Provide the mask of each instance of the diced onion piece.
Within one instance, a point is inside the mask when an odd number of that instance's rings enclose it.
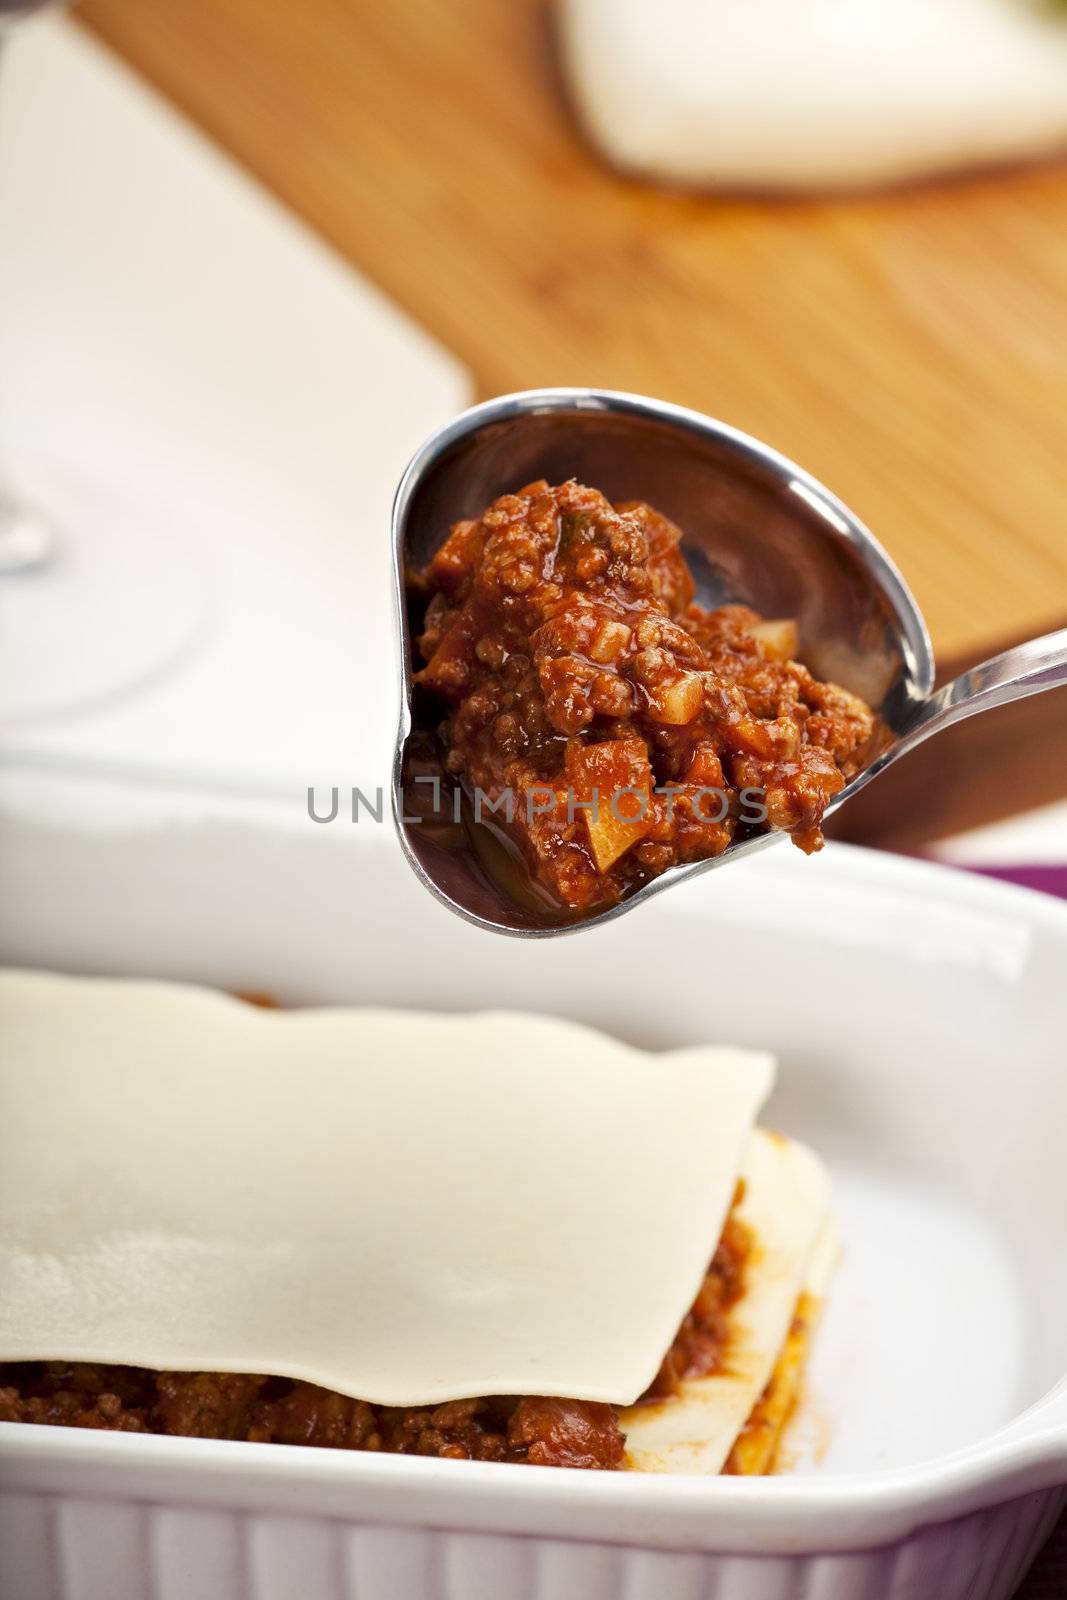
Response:
[[[762,621],[751,628],[752,636],[760,641],[771,658],[780,661],[787,661],[795,658],[798,646],[797,626],[795,620],[789,618]]]
[[[642,740],[633,738],[587,745],[572,741],[567,750],[566,774],[576,805],[587,805],[596,799],[596,811],[584,809],[577,812],[584,820],[597,869],[604,873],[630,848],[644,838],[652,826],[651,801],[652,777],[646,749]]]
[[[601,622],[588,652],[591,659],[601,664],[608,664],[616,661],[630,643],[632,635],[628,625],[616,619],[607,618]]]
[[[672,681],[657,684],[648,690],[652,716],[659,722],[674,726],[680,726],[692,722],[699,714],[703,706],[703,681],[698,673],[682,672]]]

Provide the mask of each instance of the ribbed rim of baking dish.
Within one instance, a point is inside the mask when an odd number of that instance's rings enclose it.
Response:
[[[813,1478],[688,1477],[527,1469],[492,1463],[464,1463],[290,1446],[272,1448],[240,1442],[116,1434],[19,1424],[0,1424],[0,1489],[197,1505],[523,1535],[740,1553],[803,1554],[864,1548],[902,1540],[917,1529],[1067,1483],[1067,1386],[1066,1382],[1010,1427],[962,1451],[905,1469]]]

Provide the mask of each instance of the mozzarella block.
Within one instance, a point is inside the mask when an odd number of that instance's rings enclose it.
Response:
[[[563,0],[561,15],[565,59],[580,112],[595,142],[621,167],[667,181],[773,190],[866,186],[919,178],[957,168],[1051,153],[1067,144],[1067,18],[1039,0],[748,0]]]
[[[706,1047],[650,1055],[571,1023],[509,1013],[451,1016],[380,1010],[262,1011],[214,992],[173,984],[104,981],[12,972],[0,975],[0,1358],[81,1360],[300,1377],[379,1404],[412,1405],[487,1394],[546,1394],[630,1404],[649,1385],[699,1286],[726,1215],[757,1113],[773,1082],[774,1064],[766,1055]]]
[[[737,1215],[751,1228],[756,1246],[745,1270],[745,1292],[730,1314],[731,1339],[724,1370],[683,1384],[677,1394],[664,1401],[623,1411],[619,1422],[627,1437],[627,1466],[644,1472],[719,1474],[741,1430],[764,1391],[784,1345],[799,1297],[806,1290],[821,1299],[835,1255],[828,1223],[829,1179],[821,1162],[806,1146],[756,1129],[742,1173],[746,1189]]]

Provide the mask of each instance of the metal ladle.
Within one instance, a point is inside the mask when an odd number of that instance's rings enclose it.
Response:
[[[405,573],[426,564],[455,521],[479,516],[496,497],[541,477],[555,484],[572,478],[601,490],[610,501],[645,500],[683,528],[685,552],[703,605],[743,602],[769,618],[796,618],[802,658],[815,675],[858,693],[878,713],[886,731],[865,766],[829,804],[829,816],[917,744],[970,715],[1067,682],[1067,629],[1030,641],[974,668],[933,693],[934,659],[926,625],[904,581],[880,545],[847,507],[804,470],[758,440],[694,411],[634,395],[583,388],[524,391],[475,406],[433,435],[416,454],[402,477],[393,510],[393,554],[402,664],[402,702],[393,777],[393,805],[403,850],[420,881],[449,908],[479,926],[510,935],[541,937],[575,931],[618,917],[683,880],[749,854],[786,835],[773,831],[742,839],[717,857],[667,870],[615,905],[569,921],[535,899],[507,894],[471,848],[456,848],[456,836],[408,817],[405,798],[412,748],[413,652],[405,598]]]

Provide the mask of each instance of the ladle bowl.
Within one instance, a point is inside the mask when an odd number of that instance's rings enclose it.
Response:
[[[576,920],[509,895],[469,849],[456,849],[454,835],[414,820],[404,801],[413,726],[413,641],[406,600],[406,574],[425,565],[457,520],[478,517],[494,499],[539,478],[556,484],[572,478],[601,490],[610,501],[645,500],[683,528],[685,551],[702,605],[745,603],[765,616],[796,619],[802,659],[814,674],[858,694],[878,713],[883,731],[865,766],[827,808],[833,812],[913,745],[966,715],[1067,681],[1067,630],[1016,648],[933,693],[934,663],[929,635],[915,600],[886,552],[848,507],[802,468],[751,436],[689,409],[625,393],[588,389],[545,389],[507,395],[475,406],[435,433],[418,451],[403,475],[394,503],[392,537],[401,656],[401,709],[393,777],[393,802],[402,848],[421,883],[455,912],[480,926],[506,934],[537,938],[576,931],[624,914],[684,878],[716,868],[786,836],[770,831],[735,842],[722,856],[667,870],[616,904]]]

